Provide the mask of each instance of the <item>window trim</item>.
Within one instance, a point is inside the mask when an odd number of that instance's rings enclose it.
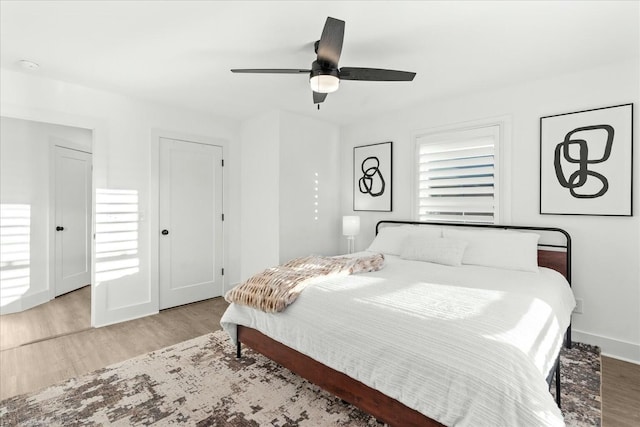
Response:
[[[412,139],[411,192],[411,205],[412,219],[417,221],[419,217],[419,187],[418,183],[419,167],[418,163],[419,155],[419,139],[442,133],[449,133],[473,130],[490,126],[498,126],[498,146],[495,152],[496,162],[498,191],[496,195],[498,207],[493,224],[511,224],[511,178],[512,174],[511,167],[512,163],[511,148],[512,119],[510,115],[504,115],[488,118],[451,124],[423,129],[413,132]]]

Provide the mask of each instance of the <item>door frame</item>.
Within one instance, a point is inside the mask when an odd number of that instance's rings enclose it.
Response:
[[[92,287],[94,282],[94,258],[93,254],[94,250],[95,242],[93,238],[95,231],[95,209],[93,179],[93,140],[92,143],[91,152],[86,151],[86,147],[80,147],[67,140],[63,141],[49,141],[49,159],[50,163],[49,178],[49,189],[50,193],[49,208],[49,244],[48,268],[49,276],[49,300],[56,298],[56,250],[57,252],[56,243],[57,235],[55,229],[58,224],[56,222],[57,209],[56,202],[56,180],[57,176],[56,163],[56,147],[61,147],[66,149],[85,153],[90,155],[91,159],[90,163],[91,167],[90,177],[92,186],[90,194],[90,227],[87,238],[89,239],[89,266],[90,272],[89,277]]]
[[[160,285],[159,287],[160,269],[159,259],[160,245],[159,237],[160,225],[160,187],[159,183],[160,173],[160,139],[164,138],[208,145],[218,146],[222,151],[222,159],[226,156],[227,141],[223,139],[160,129],[152,129],[150,153],[149,210],[148,216],[149,224],[150,271],[150,298],[153,305],[159,309]],[[226,263],[226,244],[227,240],[225,222],[222,221],[222,252],[221,256],[223,269]],[[226,191],[225,180],[225,168],[222,167],[222,212],[225,212]],[[222,275],[222,296],[226,290],[226,278]]]
[[[48,261],[48,279],[49,301],[55,299],[56,269],[55,261],[56,245],[55,226],[56,228],[56,181],[55,177],[56,169],[55,147],[58,146],[77,151],[87,152],[86,148],[77,146],[70,141],[49,141],[49,197],[48,234],[49,238]],[[95,295],[95,240],[93,237],[95,234],[95,209],[96,179],[94,169],[94,153],[96,142],[96,129],[78,125],[41,120],[34,120],[36,121],[86,129],[90,130],[92,134],[90,151],[91,159],[91,206],[90,229],[90,274],[91,296],[91,327],[94,327]]]
[[[52,110],[29,107],[1,102],[2,116],[4,117],[85,129],[91,131],[92,172],[91,176],[92,182],[91,186],[92,200],[94,200],[96,185],[106,180],[104,174],[96,174],[94,154],[97,146],[105,143],[107,125],[105,121],[94,117],[63,113]],[[55,219],[53,209],[53,202],[55,187],[52,188],[50,183],[48,222],[49,231],[48,236],[47,279],[47,291],[42,293],[42,296],[49,299],[32,299],[23,302],[22,311],[56,298],[53,286],[55,278],[54,263],[51,256],[55,249],[55,242],[50,233],[55,229]],[[92,238],[91,248],[91,327],[95,327],[95,312],[96,308],[95,285],[95,243]],[[48,147],[42,147],[49,152],[49,168],[53,167],[51,162],[55,162],[54,153],[55,142],[50,142]],[[95,209],[92,208],[91,219],[91,236],[95,231]]]

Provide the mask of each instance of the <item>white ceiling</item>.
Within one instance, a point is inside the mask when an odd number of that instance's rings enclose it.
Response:
[[[640,3],[636,1],[530,1],[442,1],[278,1],[230,2],[216,1],[0,1],[0,67],[22,71],[15,63],[24,58],[41,64],[38,75],[240,120],[274,108],[310,115],[340,124],[443,97],[565,73],[640,57]],[[329,95],[319,112],[315,110],[306,75],[262,75],[231,74],[230,68],[309,68],[315,57],[312,43],[319,38],[327,15],[347,21],[340,66],[387,68],[418,72],[414,82],[343,82],[338,92]]]

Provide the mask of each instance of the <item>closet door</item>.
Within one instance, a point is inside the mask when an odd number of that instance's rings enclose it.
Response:
[[[55,269],[55,297],[75,290],[90,284],[91,278],[91,154],[67,148],[55,146],[55,253],[54,257]]]
[[[159,267],[160,310],[222,295],[222,148],[218,146],[161,138],[160,143],[160,208]]]

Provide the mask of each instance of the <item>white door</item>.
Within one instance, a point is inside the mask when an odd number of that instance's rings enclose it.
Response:
[[[159,306],[163,309],[206,299],[221,295],[222,289],[222,148],[218,146],[160,138],[160,195],[159,234],[160,291]]]
[[[64,294],[90,284],[91,240],[91,154],[67,148],[55,146],[55,253],[55,297]]]

